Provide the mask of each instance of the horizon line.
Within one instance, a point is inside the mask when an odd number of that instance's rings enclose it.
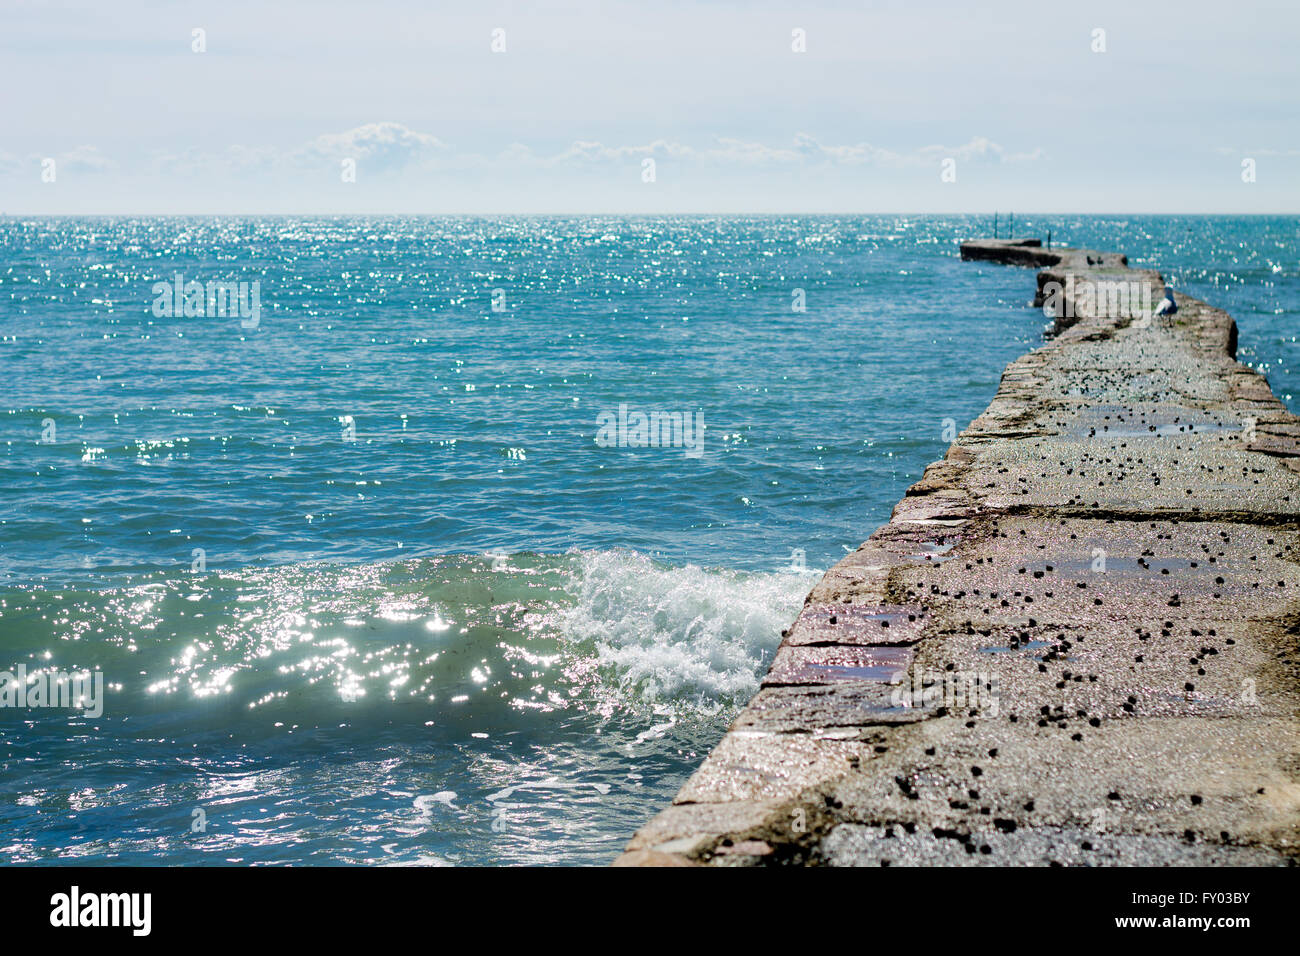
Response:
[[[1300,217],[1300,211],[1253,212],[1195,211],[1190,212],[1136,211],[1075,212],[1069,211],[1034,211],[942,212],[886,211],[819,212],[813,211],[781,212],[762,211],[744,212],[681,211],[671,212],[623,211],[619,212],[561,211],[539,212],[401,212],[387,211],[349,212],[335,211],[303,212],[208,212],[196,211],[174,212],[25,212],[11,213],[0,210],[0,218],[9,219],[30,217],[55,218],[168,217],[240,217],[289,218],[323,216],[340,218],[374,216],[393,217],[451,217],[474,218],[509,217],[647,217],[688,216],[726,218],[757,217],[843,217],[878,216],[949,217],[990,217],[994,216],[1055,217],[1154,216],[1177,217]]]

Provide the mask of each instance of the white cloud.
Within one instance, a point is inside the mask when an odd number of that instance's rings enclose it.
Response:
[[[80,145],[55,157],[59,171],[71,171],[81,173],[99,173],[115,168],[117,164],[108,158],[96,147],[88,145]]]
[[[718,138],[716,147],[703,151],[702,156],[711,161],[725,163],[740,163],[748,165],[760,165],[799,162],[802,157],[797,149],[791,148],[772,147],[762,143],[752,142],[731,138]]]
[[[598,142],[588,141],[576,141],[565,151],[544,161],[547,165],[554,165],[570,162],[585,162],[616,161],[629,158],[653,156],[668,156],[676,158],[689,158],[697,154],[692,147],[680,143],[663,140],[657,140],[642,146],[607,146]]]
[[[800,133],[795,138],[796,147],[805,158],[838,164],[851,165],[899,166],[908,165],[908,157],[903,154],[867,143],[837,145],[829,146],[821,143],[808,134]]]
[[[232,145],[218,153],[206,153],[193,148],[176,153],[154,153],[147,166],[153,174],[182,176],[237,175],[241,176],[307,169],[315,167],[336,169],[340,159],[353,159],[370,171],[393,171],[425,164],[447,151],[446,145],[432,135],[421,133],[396,122],[379,122],[362,125],[339,133],[323,134],[308,142],[286,150],[268,146]]]
[[[448,150],[446,145],[434,136],[416,131],[396,122],[379,122],[362,125],[341,133],[323,135],[289,154],[288,159],[296,164],[309,165],[318,162],[334,162],[346,158],[355,159],[373,169],[394,169],[427,161]]]
[[[1028,153],[1009,153],[1000,145],[984,137],[975,137],[966,143],[955,147],[936,145],[923,147],[919,152],[931,160],[950,158],[963,162],[985,160],[999,162],[1026,162],[1043,158],[1044,152],[1040,146]]]
[[[23,158],[0,149],[0,173],[9,176],[20,176],[26,173],[34,177],[38,176],[46,159],[54,159],[57,173],[69,172],[83,174],[103,173],[117,168],[118,164],[107,157],[97,147],[89,145],[79,145],[62,153],[29,153]]]
[[[324,134],[290,149],[236,144],[214,154],[191,148],[175,153],[155,153],[144,166],[151,175],[201,178],[213,175],[253,176],[318,168],[336,168],[341,159],[355,159],[367,173],[398,173],[409,168],[425,168],[436,162],[442,167],[463,170],[582,167],[628,162],[650,157],[718,167],[865,166],[888,168],[927,167],[950,157],[962,163],[1017,163],[1038,160],[1045,154],[1041,147],[1025,152],[1012,152],[983,136],[957,146],[931,145],[901,151],[866,143],[827,144],[806,133],[797,133],[787,144],[771,144],[732,137],[717,137],[709,144],[697,146],[662,138],[642,144],[612,145],[593,140],[578,140],[558,152],[546,154],[518,141],[491,156],[455,151],[439,138],[395,122],[375,122],[337,133]],[[81,171],[101,171],[114,165],[93,146],[81,146],[60,158],[60,163]],[[0,169],[6,168],[6,154],[0,152]]]
[[[1040,146],[1029,152],[1011,152],[985,137],[977,137],[959,146],[932,145],[901,152],[867,143],[833,145],[823,144],[807,133],[798,133],[790,145],[784,146],[724,137],[717,138],[712,146],[699,148],[673,141],[659,140],[643,145],[613,146],[594,141],[577,141],[561,153],[548,157],[540,157],[527,146],[515,143],[496,158],[501,162],[515,162],[553,166],[571,163],[592,163],[650,156],[685,159],[717,164],[771,165],[804,163],[842,165],[866,165],[888,167],[927,166],[949,157],[965,162],[1028,162],[1043,158],[1044,152]]]

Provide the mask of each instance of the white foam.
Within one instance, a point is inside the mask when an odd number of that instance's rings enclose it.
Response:
[[[580,571],[572,587],[578,602],[560,616],[559,624],[566,640],[593,648],[604,674],[616,683],[622,698],[652,705],[667,701],[688,702],[707,708],[743,702],[754,693],[785,628],[792,622],[810,585],[807,575],[789,572],[749,573],[691,566],[667,567],[642,554],[615,550],[578,553]]]

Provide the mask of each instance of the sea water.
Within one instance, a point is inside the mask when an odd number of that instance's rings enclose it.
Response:
[[[1028,306],[1034,280],[1027,270],[958,261],[957,241],[990,233],[986,217],[207,218],[3,219],[0,227],[0,668],[34,679],[102,675],[103,706],[0,706],[0,842],[12,862],[505,864],[604,863],[680,788],[752,693],[816,577],[885,521],[899,495],[993,397],[1003,365],[1041,342],[1046,317]],[[1296,218],[1017,217],[1018,231],[1125,252],[1239,319],[1242,359],[1262,368],[1285,400],[1300,389],[1296,336],[1300,234]],[[249,308],[157,307],[159,282],[242,289]],[[673,422],[699,424],[698,447],[673,439]],[[624,441],[597,440],[622,409]],[[639,412],[663,441],[637,441]]]

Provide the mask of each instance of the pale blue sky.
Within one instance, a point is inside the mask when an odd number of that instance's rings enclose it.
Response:
[[[915,2],[800,3],[642,2],[329,2],[3,1],[0,20],[0,213],[643,212],[1300,212],[1300,5],[1293,2]],[[791,51],[793,29],[806,30],[807,53]],[[195,27],[206,30],[206,53],[190,50]],[[1241,181],[1244,158],[1256,160],[1256,182]],[[356,160],[356,182],[343,182],[341,161]],[[940,181],[945,158],[955,159],[956,182]],[[495,28],[505,29],[505,53],[490,50]],[[641,181],[645,157],[656,160],[654,183]],[[45,158],[54,159],[55,182],[41,182]],[[1105,53],[1093,53],[1095,28],[1105,29]]]

